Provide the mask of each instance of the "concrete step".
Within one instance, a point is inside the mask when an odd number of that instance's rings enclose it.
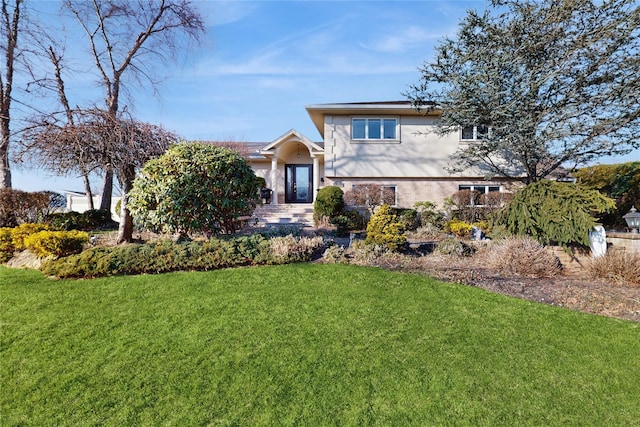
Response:
[[[313,204],[291,204],[273,205],[272,204],[259,206],[254,212],[252,218],[257,219],[259,225],[279,225],[294,224],[306,226],[313,226]]]

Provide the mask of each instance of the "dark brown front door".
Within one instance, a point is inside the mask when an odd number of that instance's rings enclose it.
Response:
[[[285,203],[311,203],[313,200],[312,165],[288,164],[290,165],[285,165]]]

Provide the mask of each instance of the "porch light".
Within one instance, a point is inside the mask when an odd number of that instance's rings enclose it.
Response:
[[[630,228],[632,229],[632,233],[638,233],[638,229],[640,228],[640,214],[636,211],[635,207],[632,206],[630,212],[623,216],[629,227]]]

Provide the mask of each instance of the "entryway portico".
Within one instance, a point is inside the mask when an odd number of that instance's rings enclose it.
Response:
[[[265,164],[261,169],[257,167],[258,159],[254,158],[251,162],[258,175],[263,175],[268,186],[272,191],[272,204],[292,204],[313,203],[317,193],[322,184],[322,180],[324,168],[324,150],[321,145],[313,142],[298,132],[292,129],[258,151],[262,158],[270,162],[270,166]]]

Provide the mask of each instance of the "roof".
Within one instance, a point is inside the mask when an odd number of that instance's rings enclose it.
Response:
[[[324,139],[324,119],[325,115],[341,115],[370,114],[383,115],[387,114],[398,115],[409,115],[416,116],[428,114],[440,114],[436,111],[429,113],[425,113],[425,111],[419,111],[412,105],[411,101],[405,100],[403,101],[388,101],[366,102],[338,103],[309,105],[305,107],[313,123]]]

